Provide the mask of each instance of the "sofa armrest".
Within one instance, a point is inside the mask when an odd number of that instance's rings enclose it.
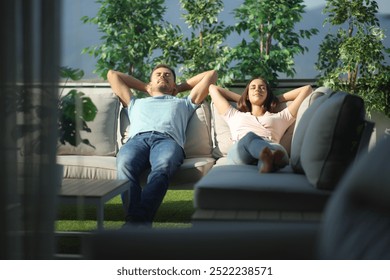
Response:
[[[356,160],[362,155],[368,152],[369,148],[369,144],[372,136],[373,130],[375,126],[375,123],[365,120],[364,122],[364,126],[360,141],[357,153]]]
[[[246,259],[266,259],[270,260],[303,259],[316,259],[317,237],[319,233],[319,223],[240,223],[238,224],[220,224],[200,226],[184,229],[159,229],[141,228],[118,231],[108,231],[100,232],[86,236],[83,240],[83,254],[85,259],[151,259],[155,260],[164,259],[188,259],[192,260],[207,259],[227,260]]]

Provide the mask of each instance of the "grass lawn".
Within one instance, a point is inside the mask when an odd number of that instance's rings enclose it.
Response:
[[[156,215],[153,225],[154,228],[176,228],[191,227],[191,217],[194,211],[193,204],[193,190],[169,190],[166,195]],[[55,226],[57,231],[69,232],[80,231],[91,231],[97,229],[96,214],[96,207],[92,206],[62,205],[59,207],[58,218]],[[124,223],[124,213],[120,196],[117,196],[105,204],[104,215],[104,225],[105,229],[120,229]],[[80,245],[79,238],[71,237],[58,237],[58,253],[78,253]]]

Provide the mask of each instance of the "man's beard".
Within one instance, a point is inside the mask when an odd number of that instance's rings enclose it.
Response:
[[[156,89],[160,92],[164,93],[168,93],[171,94],[173,90],[172,87],[171,88],[168,84],[164,83],[161,83],[163,84],[158,84],[156,87]]]

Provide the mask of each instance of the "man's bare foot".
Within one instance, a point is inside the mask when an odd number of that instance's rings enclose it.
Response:
[[[265,147],[261,152],[259,156],[260,161],[261,159],[262,164],[259,170],[260,173],[268,173],[272,172],[273,168],[274,154],[268,147]]]

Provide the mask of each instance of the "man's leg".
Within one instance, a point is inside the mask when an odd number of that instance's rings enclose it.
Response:
[[[151,171],[148,177],[147,184],[142,191],[140,204],[136,211],[137,215],[144,216],[147,222],[152,222],[155,215],[164,198],[168,188],[170,178],[180,166],[183,162],[184,158],[184,153],[182,148],[171,138],[165,135],[153,134],[150,139],[151,150],[150,151],[150,157]]]
[[[129,191],[122,194],[122,200],[126,215],[126,221],[133,219],[137,219],[137,217],[131,217],[131,215],[134,210],[139,204],[141,200],[141,195],[142,189],[139,180],[140,175],[150,166],[149,161],[150,150],[144,135],[137,136],[136,136],[123,145],[117,155],[117,179],[128,179]]]

